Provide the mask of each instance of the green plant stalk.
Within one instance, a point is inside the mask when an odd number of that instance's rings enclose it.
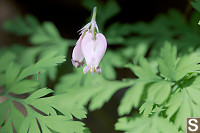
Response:
[[[94,7],[93,10],[92,18],[91,21],[91,25],[93,21],[96,21],[97,8],[98,7]],[[95,29],[94,30],[94,40],[96,40],[96,36]]]

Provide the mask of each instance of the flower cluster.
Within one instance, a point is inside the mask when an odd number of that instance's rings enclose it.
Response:
[[[81,67],[84,63],[83,64],[84,57],[87,65],[83,68],[83,71],[85,75],[89,70],[92,74],[96,71],[99,75],[101,73],[101,69],[99,66],[99,64],[104,55],[107,48],[107,42],[105,36],[101,33],[99,33],[98,27],[96,23],[95,16],[96,18],[96,7],[95,7],[93,12],[93,16],[91,22],[90,22],[83,27],[80,31],[81,36],[79,38],[73,50],[72,57],[72,63],[76,68]]]

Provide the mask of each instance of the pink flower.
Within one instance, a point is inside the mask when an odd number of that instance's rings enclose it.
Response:
[[[99,64],[105,53],[107,48],[107,42],[105,37],[103,34],[99,33],[98,27],[95,20],[96,14],[96,6],[94,9],[93,16],[91,22],[84,26],[80,31],[81,35],[76,44],[76,45],[73,50],[72,57],[72,64],[76,67],[81,67],[83,64],[83,59],[85,58],[87,66],[86,65],[83,69],[84,74],[86,74],[89,70],[92,74],[96,71],[99,75],[100,74],[102,70],[101,69],[99,66]]]
[[[81,44],[82,50],[83,55],[84,55],[87,65],[83,70],[84,74],[88,72],[90,69],[90,71],[93,75],[94,70],[95,71],[99,74],[101,73],[101,67],[100,69],[99,64],[104,55],[106,51],[107,46],[107,42],[106,39],[103,34],[99,33],[96,34],[96,38],[94,41],[92,33],[88,32],[87,32],[83,39]]]
[[[92,74],[96,71],[99,75],[101,73],[101,69],[99,66],[99,64],[105,53],[107,48],[107,43],[106,39],[104,35],[100,33],[96,33],[95,40],[92,33],[87,31],[84,37],[81,37],[84,35],[81,35],[76,44],[76,45],[73,50],[72,57],[72,64],[77,68],[82,66],[83,64],[83,59],[85,58],[87,66],[85,66],[83,70],[84,74],[86,74],[89,70]]]
[[[78,40],[75,47],[74,48],[72,54],[72,63],[76,68],[80,67],[84,64],[83,60],[84,58],[81,47],[82,37],[82,35],[81,35]]]

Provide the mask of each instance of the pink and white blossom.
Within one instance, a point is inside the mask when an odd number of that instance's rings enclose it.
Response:
[[[93,36],[93,34],[89,32],[87,32],[83,39],[81,44],[82,50],[82,52],[85,58],[87,66],[85,67],[89,67],[89,70],[87,69],[85,69],[84,73],[87,73],[90,69],[91,74],[92,73],[98,68],[98,70],[101,69],[97,67],[99,67],[99,64],[104,55],[106,51],[107,46],[107,42],[106,39],[103,34],[99,33],[96,34],[96,38],[94,41]],[[102,71],[97,72],[100,74],[101,72]]]
[[[72,57],[72,64],[77,68],[82,66],[84,58],[85,58],[86,62],[86,66],[83,69],[84,74],[86,74],[89,70],[92,74],[96,71],[99,75],[100,74],[102,70],[101,69],[99,66],[99,64],[105,53],[107,48],[107,42],[105,36],[101,33],[99,33],[99,30],[95,20],[96,14],[96,8],[94,8],[93,16],[91,22],[86,25],[80,30],[81,35],[76,44],[76,45],[73,50]]]
[[[84,56],[82,52],[81,45],[82,39],[82,35],[81,35],[78,40],[75,47],[74,48],[72,54],[72,64],[77,68],[83,65],[83,62]]]

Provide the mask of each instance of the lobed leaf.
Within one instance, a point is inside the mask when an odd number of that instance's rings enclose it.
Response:
[[[193,53],[189,55],[185,55],[185,56],[179,59],[176,59],[177,50],[175,46],[172,46],[168,43],[166,43],[164,47],[161,50],[161,56],[158,61],[158,63],[159,69],[163,77],[164,77],[172,81],[177,81],[184,77],[187,73],[192,72],[199,70],[199,66],[198,64],[200,60],[199,55],[198,53]]]
[[[115,125],[115,129],[117,130],[124,131],[126,133],[153,133],[157,132],[162,133],[167,133],[171,132],[172,133],[178,133],[178,131],[174,125],[165,119],[161,117],[157,116],[154,116],[150,118],[137,117],[136,119],[129,119],[128,117],[124,117],[120,118],[116,124]]]
[[[74,74],[64,76],[61,81],[56,87],[55,90],[56,94],[61,93],[66,93],[65,100],[65,101],[69,100],[78,105],[86,106],[85,105],[91,100],[89,107],[90,110],[93,110],[101,108],[104,104],[106,102],[111,98],[114,93],[120,89],[130,86],[130,85],[134,83],[130,82],[128,82],[112,81],[106,80],[98,75],[97,74],[84,76],[85,77],[81,76],[82,74],[82,70],[80,73],[78,72]]]
[[[61,63],[65,61],[65,57],[63,56],[56,56],[55,57],[56,53],[57,52],[53,51],[42,58],[35,64],[24,69],[22,71],[19,76],[18,75],[17,81],[19,81],[26,77],[30,75],[37,74],[38,72],[43,70],[43,69],[57,65],[59,63]]]
[[[127,90],[120,103],[120,105],[118,109],[119,115],[122,115],[130,113],[133,107],[137,108],[139,105],[145,86],[146,82],[138,81],[140,82],[135,81],[137,82],[131,87]]]
[[[199,87],[196,87],[197,84],[199,84],[199,78],[198,76],[190,86],[185,86],[182,90],[175,93],[176,94],[171,95],[169,102],[168,101],[167,106],[166,113],[169,119],[171,118],[174,123],[175,123],[177,127],[181,127],[184,132],[186,128],[185,122],[184,122],[187,117],[199,117],[199,100],[197,100],[197,98],[200,94]],[[190,80],[186,81],[189,82],[190,82]],[[185,84],[187,84],[186,82]]]

